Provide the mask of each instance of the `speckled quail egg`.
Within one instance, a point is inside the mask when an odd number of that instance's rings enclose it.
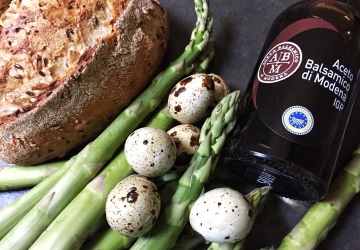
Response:
[[[199,73],[190,76],[182,80],[175,85],[171,91],[168,98],[168,105],[169,111],[172,117],[179,122],[185,124],[194,124],[202,120],[208,116],[210,111],[212,110],[212,106],[215,98],[215,87],[212,78],[205,74]]]
[[[207,74],[213,79],[215,86],[215,100],[213,106],[215,106],[226,96],[230,93],[230,89],[228,85],[223,78],[218,75],[211,73],[212,74]]]
[[[191,209],[189,220],[191,225],[194,230],[203,236],[206,240],[217,243],[234,243],[244,238],[250,232],[254,220],[252,216],[252,207],[240,192],[226,187],[224,187],[211,190],[205,193],[198,198]]]
[[[174,141],[166,131],[157,128],[147,127],[143,127],[136,130],[130,134],[125,143],[124,150],[126,159],[136,173],[149,177],[153,177],[160,176],[170,170],[175,163],[177,151]]]
[[[171,136],[175,143],[177,148],[177,158],[175,164],[176,167],[187,167],[192,157],[196,152],[199,147],[200,129],[194,125],[188,124],[181,124],[171,128],[167,133]]]
[[[138,175],[130,175],[117,184],[115,188],[110,193],[106,202],[106,218],[110,227],[122,235],[130,237],[138,237],[149,231],[155,223],[160,213],[161,201],[159,193],[156,185],[145,177]]]

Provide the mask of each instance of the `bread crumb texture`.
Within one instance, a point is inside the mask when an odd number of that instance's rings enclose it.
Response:
[[[165,11],[156,0],[14,0],[0,18],[0,155],[1,160],[10,163],[32,165],[64,155],[72,149],[93,139],[145,88],[158,69],[165,51],[168,39],[168,23]]]

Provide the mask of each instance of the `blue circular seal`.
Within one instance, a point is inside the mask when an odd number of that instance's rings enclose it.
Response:
[[[309,133],[312,129],[314,125],[314,120],[313,116],[310,111],[306,108],[301,106],[292,106],[285,110],[282,116],[282,123],[285,128],[290,132],[297,135],[304,135]]]

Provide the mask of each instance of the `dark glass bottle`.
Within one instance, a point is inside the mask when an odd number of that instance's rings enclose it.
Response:
[[[325,195],[331,178],[348,120],[358,89],[357,78],[359,70],[360,35],[360,18],[356,9],[344,2],[320,0],[318,1],[302,1],[293,5],[280,14],[273,24],[266,40],[248,88],[242,99],[243,110],[239,117],[237,126],[229,137],[220,157],[220,164],[242,179],[258,186],[271,185],[274,192],[286,197],[300,200],[317,201]]]

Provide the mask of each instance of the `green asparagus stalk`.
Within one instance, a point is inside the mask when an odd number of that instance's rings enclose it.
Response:
[[[137,238],[132,237],[128,237],[121,235],[115,231],[110,228],[109,228],[105,230],[93,240],[80,249],[83,250],[117,250],[126,249],[130,247]]]
[[[262,186],[264,187],[257,188],[255,189],[245,196],[245,197],[250,204],[252,205],[253,209],[253,215],[256,220],[257,217],[262,211],[263,210],[270,193],[271,187],[269,186]]]
[[[330,185],[328,193],[323,199],[323,200],[312,205],[308,211],[299,222],[283,240],[281,244],[278,248],[278,250],[298,250],[296,249],[306,250],[315,249],[321,241],[325,238],[327,234],[336,223],[339,216],[351,200],[360,191],[360,147],[354,151],[354,152],[351,160],[334,180]]]
[[[161,185],[171,181],[174,180],[178,179],[181,175],[182,173],[180,171],[174,170],[169,170],[169,171],[160,176],[156,177],[150,178],[157,186],[161,186]]]
[[[79,188],[83,188],[89,180],[91,180],[104,163],[101,162],[93,165],[91,164],[78,164],[76,167],[70,166],[71,161],[66,163],[69,168],[51,189],[25,216],[0,242],[0,249],[28,249],[35,240],[46,228],[50,223],[60,212],[76,195],[79,191]],[[86,158],[87,154],[91,159],[92,157],[86,152],[87,150],[91,151],[88,145],[87,148],[83,151],[82,155],[77,155],[74,161],[77,162],[79,158]]]
[[[200,73],[205,73],[213,59],[215,55],[215,43],[213,40],[209,40],[207,45],[193,65],[193,70],[191,73],[191,74]]]
[[[200,235],[198,234],[194,234],[192,235],[180,235],[177,242],[176,243],[171,249],[172,250],[189,250],[196,249],[196,247],[205,242],[204,238]]]
[[[147,233],[139,238],[131,248],[133,250],[142,249],[140,250],[151,249],[170,249],[175,243],[179,235],[187,223],[190,211],[190,206],[200,195],[204,186],[215,167],[219,153],[224,144],[227,135],[234,127],[236,120],[240,91],[234,91],[223,99],[215,108],[209,118],[207,119],[202,127],[200,135],[200,146],[193,158],[189,167],[180,179],[177,189],[170,201],[162,211],[154,227]]]
[[[8,190],[32,187],[38,184],[46,178],[48,177],[65,164],[66,161],[60,161],[56,162],[51,162],[34,166],[16,166],[18,165],[0,167],[0,190]]]
[[[106,229],[110,228],[109,227],[107,220],[105,215],[103,216],[102,216],[100,220],[98,220],[87,236],[86,240],[84,241],[86,242],[90,241]]]
[[[254,221],[259,214],[260,214],[263,209],[267,199],[270,193],[271,187],[269,186],[265,186],[263,187],[257,188],[252,191],[248,194],[245,197],[250,204],[251,204],[253,208],[253,211]],[[243,239],[235,243],[231,244],[227,244],[211,243],[210,248],[209,246],[208,250],[244,250],[245,248],[245,244],[246,238],[243,238]]]
[[[192,227],[189,222],[187,224],[182,231],[177,240],[175,244],[171,249],[172,250],[190,250],[195,249],[200,245],[205,243],[209,243],[204,239],[202,235],[198,234]]]
[[[0,240],[29,212],[30,209],[34,207],[46,194],[56,183],[62,176],[66,171],[70,164],[64,164],[60,169],[30,190],[28,192],[12,203],[5,207],[0,210]],[[75,159],[73,157],[70,161]]]

